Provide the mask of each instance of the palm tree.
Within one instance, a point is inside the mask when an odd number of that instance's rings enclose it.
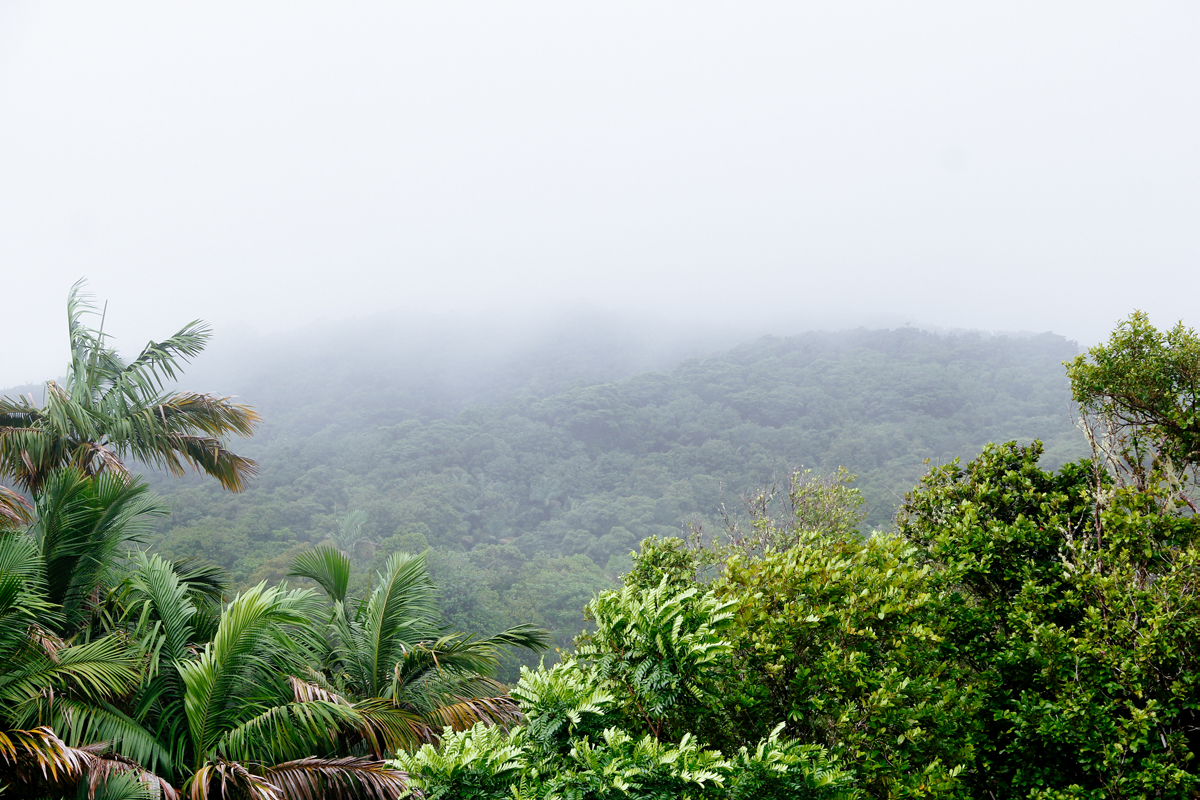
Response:
[[[348,744],[369,735],[388,743],[400,739],[400,721],[393,714],[326,697],[296,697],[294,676],[313,669],[315,649],[309,621],[320,603],[311,591],[259,585],[237,595],[222,611],[213,638],[204,644],[195,623],[198,613],[195,593],[175,566],[157,557],[138,553],[123,601],[142,626],[152,631],[153,659],[141,687],[131,700],[132,713],[95,720],[94,731],[122,746],[125,753],[156,773],[184,786],[192,799],[236,797],[267,799],[353,796],[396,797],[404,787],[404,776],[378,759],[362,758],[348,751]]]
[[[113,624],[114,596],[125,582],[122,555],[126,546],[149,529],[150,518],[165,511],[142,484],[113,473],[91,476],[70,465],[51,472],[35,499],[33,519],[25,529],[0,531],[0,717],[5,731],[0,737],[0,783],[36,793],[64,790],[81,781],[89,793],[114,797],[147,795],[149,781],[160,794],[172,795],[172,790],[123,753],[151,753],[156,746],[150,733],[121,727],[129,720],[118,706],[140,685],[153,642]],[[211,578],[202,569],[184,566],[180,574],[204,591]]]
[[[71,464],[91,475],[106,471],[127,475],[124,459],[132,457],[180,476],[187,464],[218,479],[224,487],[238,492],[256,471],[255,462],[228,451],[223,438],[231,433],[249,437],[261,418],[252,408],[209,394],[164,391],[166,382],[176,378],[181,367],[201,352],[212,334],[204,322],[194,321],[163,342],[149,342],[137,357],[126,363],[109,344],[103,331],[103,317],[82,293],[82,281],[72,286],[67,304],[71,358],[64,384],[46,382],[44,406],[36,406],[31,397],[0,398],[0,475],[13,479],[18,487],[36,494],[55,469]],[[12,516],[15,503],[0,496],[0,516]],[[102,316],[98,330],[83,323],[86,315]]]
[[[435,588],[427,571],[425,557],[396,552],[389,558],[372,594],[350,606],[347,599],[351,563],[347,554],[327,545],[297,556],[290,574],[315,580],[333,603],[328,612],[322,671],[309,673],[310,681],[295,681],[296,697],[323,697],[382,712],[388,711],[399,725],[400,739],[385,742],[394,749],[410,749],[435,740],[445,726],[461,731],[479,722],[506,725],[520,720],[520,712],[503,685],[494,679],[500,655],[511,646],[540,650],[548,646],[548,634],[529,625],[518,626],[481,640],[462,633],[447,633],[439,622]]]
[[[20,531],[0,532],[0,792],[9,789],[40,794],[50,787],[75,783],[94,767],[103,754],[102,749],[73,747],[55,732],[56,724],[79,710],[85,713],[101,711],[112,698],[128,693],[141,679],[142,654],[119,636],[105,636],[80,644],[70,644],[52,633],[63,621],[60,608],[48,600],[44,560],[36,540]]]
[[[43,484],[34,502],[36,517],[27,530],[37,547],[47,600],[58,608],[53,627],[54,633],[69,639],[84,631],[91,632],[109,593],[121,583],[120,562],[129,546],[151,531],[152,519],[167,514],[167,506],[151,494],[146,484],[112,473],[90,476],[73,466],[54,470]]]

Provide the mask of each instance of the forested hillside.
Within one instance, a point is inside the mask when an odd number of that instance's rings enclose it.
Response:
[[[266,421],[261,434],[237,448],[260,462],[260,475],[243,494],[224,493],[211,480],[153,481],[173,506],[153,540],[165,557],[200,555],[228,568],[237,587],[282,577],[297,552],[329,539],[353,555],[360,581],[393,552],[432,549],[430,560],[448,621],[464,630],[492,631],[524,621],[545,624],[565,643],[582,625],[580,610],[596,590],[612,585],[629,567],[629,553],[644,536],[677,536],[688,523],[717,524],[722,505],[736,511],[742,496],[801,466],[829,472],[842,464],[858,475],[871,528],[889,527],[894,507],[930,465],[977,454],[987,441],[1043,439],[1051,467],[1084,454],[1084,441],[1073,425],[1062,362],[1077,353],[1074,345],[1058,336],[994,337],[975,334],[941,335],[906,329],[765,337],[703,358],[617,380],[602,380],[637,362],[635,341],[617,339],[607,355],[597,338],[562,337],[553,348],[492,363],[463,347],[444,349],[442,362],[405,361],[403,352],[373,367],[336,356],[336,347],[309,358],[306,372],[278,359],[244,367],[241,401],[258,406]]]
[[[1102,345],[1074,358],[1062,339],[941,336],[906,330],[768,338],[661,371],[536,393],[510,372],[508,398],[420,415],[397,401],[423,395],[420,381],[375,381],[367,393],[281,395],[262,404],[279,421],[259,445],[263,472],[225,442],[256,429],[259,411],[226,397],[162,386],[210,337],[198,321],[126,362],[85,319],[97,312],[75,285],[68,299],[72,357],[64,381],[45,384],[44,398],[0,399],[0,549],[0,790],[22,797],[177,798],[209,800],[377,798],[782,800],[786,798],[1195,798],[1200,564],[1198,510],[1200,337],[1181,325],[1162,333],[1136,312]],[[209,479],[160,498],[127,467],[131,457],[178,472],[185,457]],[[1088,457],[1045,470],[1075,449],[1061,374],[1088,430]],[[311,408],[358,409],[358,421],[303,433]],[[924,472],[889,521],[887,490],[909,470]],[[726,536],[672,536],[715,521],[730,523]],[[1039,437],[1052,444],[988,443],[975,455],[977,438]],[[843,464],[863,472],[871,508],[848,482]],[[748,498],[740,514],[722,505],[743,486]],[[890,530],[861,535],[867,511]],[[783,477],[779,495],[761,486]]]

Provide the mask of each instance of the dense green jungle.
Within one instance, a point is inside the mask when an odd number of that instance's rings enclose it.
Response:
[[[1063,338],[870,329],[721,342],[721,336],[652,341],[636,331],[570,325],[550,335],[468,335],[417,340],[380,328],[357,348],[331,328],[256,343],[237,360],[209,364],[228,384],[193,366],[212,336],[202,322],[123,357],[93,323],[99,313],[77,283],[68,299],[70,359],[65,377],[0,398],[0,788],[4,797],[142,800],[475,798],[493,800],[880,798],[1194,798],[1200,785],[1200,521],[1194,488],[1200,463],[1200,335],[1181,325],[1161,331],[1136,312],[1085,354]]]

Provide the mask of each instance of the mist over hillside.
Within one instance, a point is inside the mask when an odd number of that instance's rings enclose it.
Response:
[[[1045,464],[1053,466],[1084,455],[1084,441],[1073,425],[1063,362],[1079,349],[1060,335],[939,334],[909,328],[759,337],[738,343],[737,329],[673,328],[578,314],[535,325],[505,327],[494,320],[368,319],[346,324],[320,323],[295,332],[253,337],[226,334],[185,372],[182,388],[236,395],[262,412],[265,424],[253,439],[233,443],[236,451],[260,461],[260,475],[244,493],[231,494],[201,477],[146,476],[173,508],[149,544],[167,557],[202,556],[227,569],[238,587],[283,577],[296,554],[320,542],[334,542],[353,556],[359,584],[393,552],[428,550],[447,622],[464,630],[489,631],[530,620],[553,629],[562,645],[583,625],[580,610],[594,591],[613,585],[629,565],[629,554],[645,536],[681,536],[689,524],[719,530],[723,512],[739,507],[740,499],[802,467],[829,474],[842,465],[854,473],[867,505],[866,528],[888,528],[894,507],[930,465],[973,456],[989,441],[1042,439],[1046,446]]]
[[[745,327],[707,323],[701,326],[609,313],[581,305],[526,319],[497,311],[469,315],[395,312],[349,320],[319,321],[294,330],[276,332],[218,331],[209,350],[188,369],[183,385],[212,387],[212,391],[236,395],[264,411],[264,430],[247,446],[258,447],[280,429],[280,414],[286,416],[289,435],[347,421],[342,415],[368,412],[393,421],[412,417],[446,417],[472,405],[490,405],[521,396],[544,397],[580,385],[620,380],[642,371],[669,369],[685,358],[723,350],[749,337]],[[339,415],[321,423],[323,413]],[[301,423],[296,415],[308,416],[308,423]]]

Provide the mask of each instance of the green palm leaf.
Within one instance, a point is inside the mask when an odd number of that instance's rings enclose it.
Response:
[[[71,464],[91,475],[106,472],[128,475],[122,459],[132,457],[179,474],[187,465],[216,477],[226,488],[239,491],[256,471],[255,463],[228,451],[222,438],[229,435],[249,436],[261,419],[253,409],[227,398],[193,392],[162,393],[165,382],[176,379],[182,366],[201,352],[211,335],[206,325],[194,321],[163,342],[151,342],[128,364],[107,343],[102,320],[99,330],[87,325],[84,318],[97,313],[79,282],[68,293],[68,313],[71,359],[65,384],[47,382],[44,405],[37,407],[29,398],[0,398],[0,475],[10,475],[19,486],[37,492],[55,470]]]
[[[150,494],[145,484],[127,482],[112,473],[92,476],[74,468],[58,469],[49,476],[36,500],[37,520],[30,530],[40,547],[47,584],[47,599],[63,607],[63,633],[72,633],[90,614],[94,591],[108,577],[119,550],[129,543],[137,541],[151,529],[151,519],[167,513],[166,506]]]
[[[317,582],[333,602],[344,603],[349,582],[351,565],[349,556],[337,548],[327,545],[303,552],[296,556],[287,575],[309,578]]]
[[[109,636],[86,643],[58,649],[53,653],[31,649],[17,664],[10,661],[0,679],[0,702],[16,720],[38,712],[48,690],[67,693],[75,699],[100,701],[114,695],[123,695],[136,687],[141,679],[142,656],[117,636]]]
[[[360,693],[369,696],[381,696],[389,683],[394,665],[401,660],[409,649],[428,637],[433,630],[437,613],[436,590],[429,576],[424,555],[394,553],[387,561],[383,572],[379,574],[379,584],[359,613],[354,625],[339,623],[346,663],[354,668],[354,678]]]
[[[176,665],[185,685],[184,703],[194,752],[197,758],[207,759],[207,755],[227,731],[237,726],[262,710],[243,699],[260,685],[268,685],[278,677],[277,665],[271,658],[297,646],[284,629],[289,624],[305,624],[310,592],[298,590],[288,592],[260,584],[235,597],[223,614],[215,636],[198,658]]]
[[[155,735],[122,711],[108,703],[86,703],[56,697],[52,702],[43,700],[43,706],[50,712],[43,715],[64,740],[73,746],[84,747],[85,743],[103,742],[115,752],[114,757],[122,758],[151,772],[171,774],[174,769],[174,760],[171,753]]]
[[[272,762],[305,757],[315,752],[327,752],[335,747],[338,733],[344,729],[359,729],[363,722],[359,714],[351,707],[334,702],[315,700],[307,702],[289,703],[274,706],[230,729],[213,745],[212,752],[234,761]]]

